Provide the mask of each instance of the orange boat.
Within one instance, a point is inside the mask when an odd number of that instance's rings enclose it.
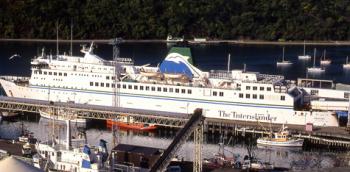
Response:
[[[133,117],[124,115],[119,115],[117,119],[115,120],[106,120],[107,126],[110,127],[113,125],[115,125],[121,128],[128,129],[136,130],[147,131],[155,130],[157,127],[156,125],[148,124],[143,123],[134,121]]]

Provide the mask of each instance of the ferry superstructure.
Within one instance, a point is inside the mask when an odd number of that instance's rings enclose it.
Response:
[[[27,83],[4,79],[0,79],[0,83],[8,96],[62,102],[72,102],[76,103],[123,107],[172,112],[191,113],[197,108],[202,108],[206,117],[231,120],[286,124],[304,125],[308,123],[312,123],[317,126],[338,126],[337,118],[332,111],[314,111],[304,100],[305,93],[292,82],[285,80],[283,76],[275,75],[267,75],[254,72],[247,72],[239,70],[224,71],[214,70],[206,72],[195,67],[192,63],[192,55],[188,48],[173,47],[160,65],[156,67],[146,66],[137,66],[128,58],[119,58],[115,61],[107,61],[93,53],[93,45],[89,49],[83,48],[81,52],[86,54],[82,57],[62,55],[55,56],[43,54],[31,61],[32,73]]]

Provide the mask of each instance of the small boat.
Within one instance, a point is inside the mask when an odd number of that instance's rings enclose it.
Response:
[[[110,120],[110,119],[106,121],[107,125],[107,126],[111,127],[111,126],[115,125],[121,128],[128,129],[136,130],[149,131],[154,130],[158,127],[157,126],[152,124],[148,124],[140,122],[135,121],[133,117],[132,116],[124,115],[119,115],[116,120]]]
[[[178,37],[173,37],[172,35],[168,35],[166,41],[168,43],[170,43],[183,42],[184,40],[183,36],[182,38]]]
[[[78,118],[76,115],[69,113],[62,111],[64,110],[59,110],[59,112],[55,112],[48,108],[49,109],[40,109],[39,112],[40,116],[44,118],[58,120],[56,121],[61,121],[65,122],[68,119],[73,122],[78,123],[86,123],[87,120],[82,118]]]
[[[18,112],[4,111],[0,111],[0,116],[4,119],[11,119],[17,117],[19,113]]]
[[[151,77],[161,77],[161,73],[157,72],[152,72],[144,71],[140,71],[140,73],[142,76]]]
[[[304,39],[304,48],[303,55],[300,55],[299,54],[298,59],[303,60],[307,60],[311,59],[311,56],[310,55],[306,55],[306,44]]]
[[[248,170],[257,171],[264,170],[262,171],[269,170],[273,170],[274,168],[275,167],[271,164],[267,162],[263,162],[260,160],[254,157],[250,158],[247,156],[245,156],[243,162],[242,166],[242,170]]]
[[[348,60],[348,56],[347,55],[346,62],[347,63],[343,64],[343,68],[346,69],[350,69],[350,64]]]
[[[320,64],[323,65],[328,65],[332,62],[331,61],[330,59],[326,59],[326,50],[324,50],[323,57],[324,58],[321,58]]]
[[[293,64],[291,63],[293,62],[284,59],[284,55],[285,49],[283,46],[283,50],[282,61],[278,61],[277,64],[277,66],[285,66]]]
[[[303,146],[304,139],[302,139],[292,138],[289,134],[289,132],[285,129],[288,127],[284,127],[284,124],[279,132],[272,133],[271,132],[270,137],[265,137],[257,139],[257,144],[264,145],[274,146],[291,147],[299,147]]]
[[[325,70],[320,67],[316,67],[315,65],[316,57],[316,49],[314,49],[314,56],[313,63],[313,67],[311,67],[307,68],[307,72],[312,73],[321,73],[325,71]]]

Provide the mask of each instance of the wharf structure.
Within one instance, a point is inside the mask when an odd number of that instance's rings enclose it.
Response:
[[[143,110],[127,108],[120,108],[105,106],[103,106],[57,102],[52,102],[28,99],[0,96],[0,110],[24,112],[39,113],[39,110],[45,108],[50,108],[58,110],[70,111],[73,118],[85,118],[90,119],[113,120],[117,119],[118,114],[128,115],[133,117],[137,121],[148,124],[152,124],[160,126],[168,127],[183,128],[191,116],[190,114]],[[336,147],[341,147],[350,148],[350,135],[347,127],[317,127],[312,131],[305,131],[305,126],[293,125],[287,125],[292,134],[311,140],[315,143],[328,145],[332,145]],[[268,125],[257,122],[224,120],[210,118],[206,118],[204,122],[204,127],[203,132],[209,134],[222,133],[226,135],[235,135],[249,133],[260,135],[268,134],[270,132],[267,131]],[[277,131],[281,126],[277,124],[271,124],[273,130]]]

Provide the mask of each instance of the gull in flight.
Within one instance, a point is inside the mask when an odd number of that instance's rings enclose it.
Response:
[[[10,58],[9,56],[9,60],[13,59],[15,57],[22,57],[18,54],[16,54],[12,55]]]

